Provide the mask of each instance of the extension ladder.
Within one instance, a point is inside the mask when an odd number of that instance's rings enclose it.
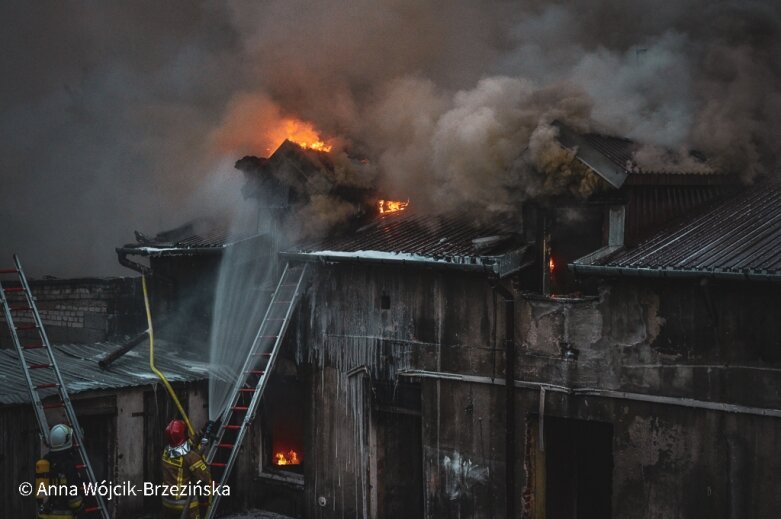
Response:
[[[294,266],[287,264],[281,276],[236,383],[232,391],[229,404],[222,415],[217,435],[209,451],[207,460],[213,471],[222,471],[218,483],[223,485],[227,483],[245,435],[255,416],[257,408],[278,355],[293,312],[300,299],[308,265]],[[212,497],[212,503],[206,519],[211,519],[215,516],[221,496],[217,495]]]
[[[1,275],[15,275],[18,279],[19,286],[5,288],[0,281],[0,301],[11,337],[18,354],[41,434],[46,444],[50,446],[49,437],[50,429],[46,415],[46,409],[64,409],[68,424],[73,430],[74,443],[82,462],[76,466],[77,471],[87,476],[88,481],[94,485],[98,484],[84,445],[82,432],[42,322],[26,277],[22,269],[18,256],[14,255],[15,268],[0,269]],[[84,497],[85,506],[80,513],[99,513],[103,519],[109,519],[109,513],[103,498],[96,494]],[[19,304],[9,302],[8,294],[21,294]],[[50,397],[59,401],[44,404],[43,400]],[[25,322],[17,324],[20,320]]]

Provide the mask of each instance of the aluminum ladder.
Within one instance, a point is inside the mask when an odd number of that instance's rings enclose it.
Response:
[[[24,273],[18,255],[13,255],[15,267],[0,270],[0,275],[16,275],[19,286],[5,287],[0,281],[0,301],[11,337],[18,354],[42,438],[48,446],[50,429],[46,414],[47,409],[64,409],[68,424],[73,430],[74,442],[82,462],[76,466],[77,471],[87,476],[88,481],[96,485],[97,481],[86,451],[83,440],[83,435],[52,349],[46,333],[26,277]],[[103,519],[109,519],[110,515],[102,497],[96,494],[88,496],[84,491],[85,506],[80,513],[99,513]],[[24,297],[18,304],[9,302],[7,294],[18,294]],[[44,404],[43,400],[49,398],[58,400]],[[18,319],[25,322],[17,324]]]
[[[226,485],[236,460],[243,440],[254,418],[263,393],[277,358],[294,309],[300,300],[308,266],[307,264],[294,266],[288,263],[285,268],[274,291],[253,343],[232,391],[229,403],[222,415],[218,431],[207,456],[207,461],[212,469],[221,471],[219,485]],[[212,497],[212,503],[207,515],[207,519],[215,517],[221,496],[217,495]]]

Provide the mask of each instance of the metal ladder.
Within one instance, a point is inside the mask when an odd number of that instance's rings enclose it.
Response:
[[[294,266],[287,264],[276,287],[242,370],[232,391],[228,406],[222,414],[219,430],[206,458],[213,470],[221,470],[219,484],[223,485],[227,483],[245,435],[255,416],[257,408],[279,353],[292,313],[300,299],[308,265]],[[221,496],[217,495],[212,497],[212,504],[206,518],[211,519],[215,516]]]
[[[0,275],[17,275],[19,286],[5,288],[0,281],[0,303],[3,308],[5,319],[20,360],[25,379],[43,439],[48,446],[50,429],[46,415],[46,409],[64,408],[68,424],[72,428],[76,447],[81,459],[81,464],[76,465],[77,471],[84,473],[92,484],[98,484],[84,445],[82,432],[42,322],[26,277],[22,269],[18,256],[14,255],[15,268],[0,269]],[[103,519],[110,518],[105,502],[100,495],[87,496],[85,491],[84,501],[95,500],[83,508],[80,513],[99,513]],[[8,300],[7,294],[22,294],[25,300],[19,304],[11,304]],[[49,397],[58,398],[58,402],[44,404],[43,400]],[[24,318],[25,324],[16,324],[20,317]]]

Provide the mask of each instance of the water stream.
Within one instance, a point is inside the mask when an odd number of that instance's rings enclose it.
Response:
[[[230,394],[251,348],[279,275],[277,254],[279,239],[270,210],[251,205],[238,211],[231,226],[229,243],[236,242],[225,249],[220,265],[216,289],[209,348],[211,371],[209,379],[209,418],[213,420],[219,417],[229,403]]]

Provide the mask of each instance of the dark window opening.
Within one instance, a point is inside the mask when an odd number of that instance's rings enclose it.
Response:
[[[390,296],[386,294],[382,294],[380,300],[380,308],[384,310],[386,310],[390,309]]]
[[[543,422],[544,438],[542,449],[539,440],[539,421],[534,417],[532,427],[527,429],[527,462],[533,465],[530,469],[532,490],[536,515],[551,519],[607,519],[611,518],[613,456],[612,452],[613,428],[611,424],[592,421],[546,417]]]
[[[586,279],[577,279],[568,266],[571,262],[596,251],[603,247],[603,225],[605,208],[600,206],[581,206],[579,207],[563,207],[551,209],[546,216],[543,256],[543,270],[545,295],[574,297],[596,293],[596,287]]]
[[[286,359],[279,359],[273,375],[264,394],[262,423],[263,439],[263,471],[279,470],[303,474],[303,465],[305,458],[303,450],[304,442],[306,403],[303,383],[295,374],[295,367],[292,362]]]

